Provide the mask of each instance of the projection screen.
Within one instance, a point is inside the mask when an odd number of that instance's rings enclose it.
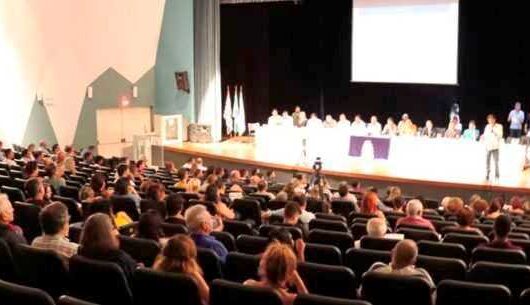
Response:
[[[458,81],[458,34],[459,0],[353,0],[352,57],[352,82],[404,83],[437,84],[456,85]]]

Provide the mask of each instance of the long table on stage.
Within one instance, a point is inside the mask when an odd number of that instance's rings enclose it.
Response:
[[[485,177],[486,173],[486,149],[483,143],[458,139],[411,137],[360,137],[352,134],[351,130],[347,128],[299,128],[268,126],[263,126],[256,130],[255,138],[257,158],[271,162],[310,166],[318,156],[322,159],[324,169],[333,170],[341,170],[354,168],[359,171],[372,171],[374,167],[384,167],[387,174],[405,178],[414,177],[432,181],[441,180],[460,182],[476,181]],[[500,167],[501,179],[519,181],[525,160],[526,151],[525,146],[518,144],[503,144],[500,149]],[[351,156],[351,144],[358,140],[363,142],[362,153],[355,157]],[[374,150],[374,145],[383,145],[388,142],[388,152],[381,154],[388,157],[377,159],[379,146]],[[354,151],[358,152],[358,146]]]

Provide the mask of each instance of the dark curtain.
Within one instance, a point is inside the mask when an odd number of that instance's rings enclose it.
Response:
[[[388,116],[398,117],[402,112],[408,112],[419,126],[427,119],[433,119],[436,125],[446,126],[450,106],[455,100],[461,103],[461,116],[465,124],[470,119],[478,120],[481,126],[487,113],[496,113],[503,122],[515,99],[521,99],[524,109],[530,110],[529,90],[530,78],[530,35],[526,35],[524,1],[514,1],[507,5],[499,1],[485,3],[481,1],[461,0],[459,67],[459,86],[396,84],[370,84],[350,82],[351,64],[351,26],[352,0],[306,0],[299,4],[286,3],[224,5],[221,9],[221,61],[223,92],[224,99],[227,85],[244,84],[247,122],[265,121],[272,108],[292,111],[295,105],[300,105],[308,112],[316,112],[320,115],[329,113],[335,116],[342,112],[352,115],[358,113],[366,117],[375,113],[382,121]]]

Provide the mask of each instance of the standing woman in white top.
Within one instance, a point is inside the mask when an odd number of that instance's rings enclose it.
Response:
[[[486,176],[486,180],[489,180],[490,174],[490,161],[492,157],[495,164],[495,177],[497,181],[500,175],[499,172],[499,151],[500,145],[503,139],[503,128],[501,124],[496,123],[496,116],[490,113],[487,117],[487,124],[483,135],[483,139],[486,147],[487,154],[486,163],[487,161],[486,168],[487,172]]]
[[[508,121],[510,124],[510,131],[509,135],[511,139],[512,138],[519,139],[520,138],[522,134],[523,124],[525,119],[525,115],[523,111],[521,109],[521,104],[520,102],[516,102],[513,110],[511,110],[508,116]]]

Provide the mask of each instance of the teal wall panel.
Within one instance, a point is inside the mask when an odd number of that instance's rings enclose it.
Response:
[[[26,127],[22,143],[25,146],[31,143],[37,144],[39,141],[44,140],[51,145],[57,143],[57,138],[54,130],[47,110],[45,106],[35,98]]]

